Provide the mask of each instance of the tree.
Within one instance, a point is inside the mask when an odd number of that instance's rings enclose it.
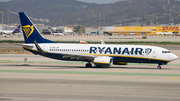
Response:
[[[73,28],[73,31],[77,33],[79,33],[81,28],[80,26],[77,26]]]

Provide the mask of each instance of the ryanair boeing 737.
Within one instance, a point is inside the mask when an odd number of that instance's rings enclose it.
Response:
[[[19,15],[23,31],[24,36],[25,44],[23,44],[23,48],[37,55],[40,55],[46,57],[60,60],[75,61],[83,61],[88,62],[85,67],[92,67],[92,63],[93,63],[98,67],[109,67],[112,65],[125,65],[128,63],[151,63],[158,64],[157,68],[161,70],[161,65],[165,65],[170,62],[178,58],[175,54],[171,53],[170,52],[170,51],[164,48],[154,46],[134,45],[118,45],[98,44],[67,44],[57,43],[53,41],[43,38],[40,34],[36,28],[24,12],[20,12]]]

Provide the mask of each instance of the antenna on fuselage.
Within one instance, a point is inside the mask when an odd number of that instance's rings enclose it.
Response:
[[[105,43],[101,38],[101,44],[104,45],[105,45]]]

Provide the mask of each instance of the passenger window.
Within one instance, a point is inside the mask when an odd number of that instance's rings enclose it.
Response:
[[[162,51],[162,53],[172,53],[169,51]]]

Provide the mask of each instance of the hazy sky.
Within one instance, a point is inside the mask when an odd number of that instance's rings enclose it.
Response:
[[[91,3],[96,3],[100,4],[107,3],[113,3],[117,1],[126,1],[124,0],[78,0],[76,1],[81,1]],[[0,0],[0,2],[3,1],[10,1],[8,0]],[[179,1],[180,1],[180,0],[177,0]]]
[[[117,1],[123,1],[121,0],[78,0],[76,1],[81,1],[91,3],[96,3],[100,4],[107,3],[113,3]],[[0,0],[0,2],[3,1],[10,1],[8,0]]]
[[[76,1],[81,1],[91,3],[96,3],[100,4],[109,3],[113,3],[119,1],[126,1],[124,0],[78,0]],[[0,0],[0,2],[3,1],[10,1],[8,0]],[[180,0],[177,0],[179,1],[180,1]]]
[[[11,1],[9,0],[0,0],[0,2],[5,1]]]
[[[124,0],[78,0],[76,1],[81,1],[91,3],[96,3],[100,4],[105,3],[113,3],[117,1],[126,1]]]

